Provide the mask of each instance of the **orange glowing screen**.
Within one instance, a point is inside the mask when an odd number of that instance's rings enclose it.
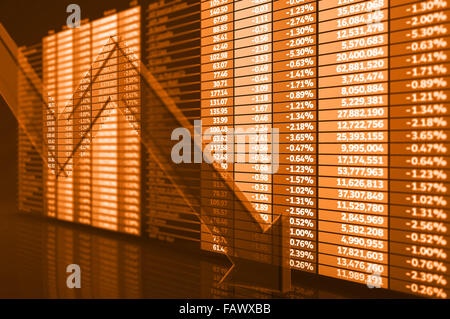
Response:
[[[202,213],[207,223],[202,226],[202,249],[268,263],[276,262],[284,267],[410,293],[445,298],[448,294],[448,174],[447,170],[448,154],[448,4],[443,2],[389,1],[353,1],[251,0],[247,1],[201,0],[202,57],[201,106],[204,142],[218,159],[233,157],[233,161],[204,166],[202,173]],[[239,139],[238,130],[252,133],[245,147]],[[233,129],[236,135],[224,136]],[[260,156],[263,149],[268,155]]]
[[[140,235],[142,221],[145,236],[172,242],[178,240],[199,243],[201,249],[239,259],[280,266],[285,271],[301,271],[428,297],[448,298],[449,290],[449,150],[449,25],[450,7],[447,1],[241,0],[154,1],[144,9],[137,7],[46,36],[41,45],[23,50],[25,57],[42,56],[43,88],[49,103],[43,106],[43,123],[37,117],[28,117],[31,132],[41,132],[47,163],[44,167],[44,210],[49,217]],[[35,172],[43,169],[24,134],[20,132],[20,199],[22,211],[40,211],[39,176]],[[181,126],[192,126],[201,118],[201,146],[216,162],[175,164],[171,159],[171,131]],[[31,89],[25,84],[19,86],[19,103],[23,114],[37,112],[26,99]],[[149,73],[157,84],[156,89],[146,80]],[[147,151],[141,159],[141,141]]]
[[[45,182],[45,203],[47,215],[59,219],[87,224],[97,227],[135,234],[140,234],[140,145],[139,138],[140,90],[139,72],[140,46],[140,8],[136,7],[89,23],[84,23],[80,28],[70,29],[47,36],[43,41],[43,82],[44,90],[49,102],[44,108],[44,136],[48,167],[44,170]]]

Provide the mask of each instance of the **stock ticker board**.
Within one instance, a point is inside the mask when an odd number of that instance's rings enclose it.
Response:
[[[305,272],[427,297],[448,298],[449,290],[449,146],[450,2],[442,0],[370,0],[207,0],[141,2],[142,4],[57,32],[53,31],[33,45],[20,48],[22,62],[42,81],[42,100],[28,82],[19,76],[19,107],[28,130],[38,145],[33,145],[21,128],[19,136],[19,210],[147,238],[193,243],[201,250],[280,267],[291,272]],[[190,160],[174,161],[173,152],[181,137],[173,132],[180,127],[189,131],[190,153],[184,147],[182,157]]]

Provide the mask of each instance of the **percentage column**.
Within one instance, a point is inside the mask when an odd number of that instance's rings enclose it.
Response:
[[[286,266],[298,270],[316,273],[317,253],[317,220],[316,205],[317,187],[316,183],[317,163],[317,123],[317,106],[316,102],[317,92],[316,83],[317,63],[317,1],[301,1],[282,0],[274,2],[274,53],[273,76],[274,97],[273,112],[273,126],[279,133],[279,164],[278,169],[274,176],[274,215],[283,217],[283,229],[287,239],[284,243],[283,249],[287,250]]]
[[[448,203],[449,199],[448,166],[449,129],[448,96],[449,66],[448,47],[449,1],[438,1],[403,1],[400,6],[391,0],[390,75],[390,91],[391,95],[390,120],[391,138],[390,157],[390,272],[392,289],[433,298],[447,298],[449,291],[449,265],[448,248],[449,236]]]

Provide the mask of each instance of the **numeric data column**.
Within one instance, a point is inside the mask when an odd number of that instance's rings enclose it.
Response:
[[[92,22],[92,54],[94,61],[92,65],[92,119],[93,123],[92,130],[92,164],[91,168],[93,180],[92,185],[92,225],[101,228],[118,231],[119,218],[118,209],[118,169],[119,165],[118,142],[118,85],[118,49],[115,43],[117,39],[117,15],[112,15]]]
[[[235,92],[234,113],[235,153],[234,192],[239,193],[235,198],[235,256],[271,264],[274,246],[272,242],[272,215],[271,144],[268,137],[272,127],[272,84],[270,72],[272,71],[272,0],[243,0],[235,2],[234,19],[234,76]]]
[[[317,1],[305,0],[280,0],[274,2],[274,48],[273,79],[274,86],[273,123],[273,128],[279,132],[279,165],[278,170],[274,175],[274,216],[282,216],[287,221],[282,232],[287,231],[289,242],[288,246],[282,248],[288,251],[289,264],[291,268],[316,273],[317,252],[317,230],[316,194],[317,152],[316,138],[317,134],[316,74],[317,34],[316,26],[317,12]]]
[[[380,0],[368,1],[352,1],[357,3],[343,6],[340,0],[319,1],[319,129],[319,213],[319,264],[318,273],[324,275],[384,288],[388,288],[388,232],[387,228],[388,204],[387,181],[388,175],[387,164],[388,144],[387,110],[388,76],[386,59],[388,54],[388,42],[387,1]]]
[[[233,128],[233,36],[233,19],[234,1],[228,0],[209,0],[201,2],[201,27],[202,31],[201,48],[201,106],[202,130],[202,149],[205,154],[202,165],[201,180],[201,216],[202,220],[201,231],[201,249],[232,255],[234,251],[234,203],[232,191],[229,185],[233,182],[234,165],[233,161],[234,153]],[[208,158],[212,163],[205,162]]]
[[[119,164],[118,169],[119,181],[118,179],[119,230],[127,233],[139,235],[141,226],[140,209],[140,197],[141,183],[140,174],[141,164],[140,143],[139,136],[141,132],[140,125],[141,118],[140,99],[140,92],[141,88],[138,74],[139,70],[139,62],[141,57],[140,50],[140,9],[137,7],[125,11],[118,14],[118,28],[120,52],[118,58],[118,82],[119,132],[118,138]]]
[[[69,221],[75,221],[74,202],[73,173],[73,166],[74,160],[73,156],[74,144],[73,119],[72,115],[73,109],[73,30],[71,29],[57,33],[57,91],[56,95],[57,123],[57,148],[58,152],[57,159],[57,184],[56,188],[57,192],[57,218]]]
[[[449,68],[449,22],[450,10],[448,1],[391,1],[390,72],[391,109],[390,114],[391,141],[390,182],[391,195],[390,220],[390,289],[436,298],[448,298],[450,290],[449,261],[449,214],[448,203],[450,199],[448,177],[449,145],[448,140],[450,119],[448,98]]]
[[[56,203],[57,199],[56,186],[57,181],[56,174],[58,165],[57,160],[57,153],[56,108],[56,94],[57,90],[56,85],[56,49],[57,51],[56,34],[47,36],[43,40],[43,90],[48,102],[47,105],[43,105],[43,118],[44,155],[46,158],[46,165],[43,172],[44,180],[44,204],[45,214],[50,217],[56,217]]]
[[[86,23],[79,28],[75,29],[74,38],[74,66],[73,75],[74,79],[73,94],[73,101],[74,109],[73,113],[74,129],[74,146],[77,148],[74,154],[74,201],[76,221],[80,223],[91,224],[91,184],[92,180],[91,167],[91,158],[92,154],[91,149],[91,88],[90,84],[91,78],[91,35],[90,24]]]

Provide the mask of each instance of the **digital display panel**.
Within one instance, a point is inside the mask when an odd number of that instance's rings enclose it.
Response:
[[[19,128],[19,210],[39,213],[58,219],[170,242],[194,243],[196,249],[226,255],[230,261],[244,260],[259,263],[258,270],[273,264],[289,274],[309,273],[399,292],[434,298],[448,298],[449,290],[449,168],[449,29],[450,8],[448,1],[418,0],[171,0],[151,2],[89,22],[84,20],[80,27],[49,33],[39,45],[21,48],[20,63],[42,77],[45,104],[38,97],[30,82],[19,74],[19,112],[29,133]],[[190,162],[174,151],[178,129],[189,130]],[[216,267],[207,274],[219,283],[227,273],[228,267]],[[26,135],[31,133],[43,147],[44,162],[39,159],[39,151]],[[227,296],[228,290],[238,289],[221,286],[213,295]],[[176,161],[174,154],[184,158]]]
[[[279,236],[283,251],[288,252],[282,262],[293,269],[425,296],[445,298],[448,294],[448,119],[448,39],[448,4],[434,1],[248,0],[239,1],[210,0],[202,2],[202,103],[203,145],[208,147],[216,161],[207,167],[211,172],[203,180],[207,185],[204,193],[213,212],[205,213],[223,221],[216,235],[202,233],[202,248],[238,256],[247,227],[241,223],[248,216],[270,236]],[[253,243],[260,261],[267,261],[273,251],[263,248],[268,239],[250,230],[246,241]],[[279,217],[281,234],[275,235],[274,224]],[[232,193],[250,203],[233,200]]]
[[[140,50],[140,6],[81,25],[79,28],[62,31],[45,37],[43,41],[43,83],[48,105],[44,105],[44,129],[46,156],[48,156],[48,166],[44,170],[45,178],[46,214],[55,218],[133,234],[140,234],[140,165],[140,85],[139,72]]]

